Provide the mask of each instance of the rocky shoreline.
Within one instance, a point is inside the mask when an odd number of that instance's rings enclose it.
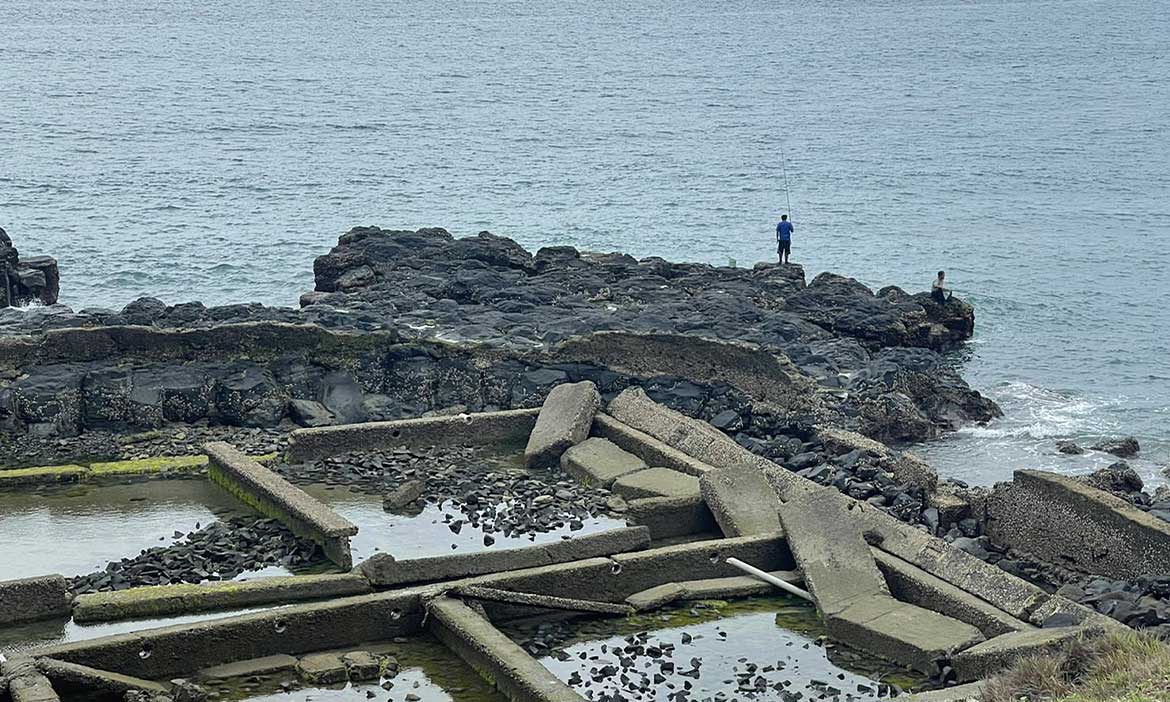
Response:
[[[487,233],[458,240],[443,230],[394,231],[355,228],[314,265],[316,284],[295,310],[247,304],[208,308],[197,302],[169,305],[147,297],[116,311],[53,305],[0,313],[0,450],[5,468],[75,460],[195,453],[204,441],[226,439],[253,455],[283,451],[289,430],[304,427],[539,406],[552,388],[565,382],[593,381],[606,401],[635,385],[656,402],[709,423],[746,448],[814,481],[845,492],[1051,591],[1061,588],[1121,621],[1170,630],[1164,580],[1101,582],[1016,556],[984,534],[984,518],[976,508],[986,492],[940,479],[921,461],[890,448],[924,440],[1002,414],[994,402],[969,387],[944,356],[974,333],[974,309],[958,299],[944,305],[890,286],[875,292],[854,280],[827,273],[807,282],[800,266],[761,264],[747,270],[549,247],[531,254],[509,239]],[[394,491],[409,481],[408,466],[392,456],[343,458],[285,471],[289,479],[344,482],[370,491]],[[506,481],[503,488],[528,501],[500,531],[532,529],[600,513],[621,514],[604,495],[581,496],[568,489],[547,525],[531,503],[536,492]],[[477,476],[457,470],[438,498],[466,498]],[[1129,502],[1158,517],[1167,500],[1143,494],[1139,488],[1121,492]],[[115,587],[99,573],[78,584],[85,589]],[[473,503],[463,501],[468,520],[483,520]],[[937,495],[955,495],[959,509],[938,502]],[[839,430],[872,442],[833,438]],[[272,550],[280,561],[291,547]]]

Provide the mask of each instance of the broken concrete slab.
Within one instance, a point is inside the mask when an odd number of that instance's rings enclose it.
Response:
[[[6,660],[0,655],[0,690],[7,686],[6,691],[11,702],[59,702],[59,698],[48,678],[41,673],[32,658],[24,656],[16,657]]]
[[[711,466],[688,455],[682,451],[648,434],[629,426],[606,414],[600,412],[595,416],[593,432],[596,436],[607,439],[623,449],[641,458],[646,464],[665,467],[698,477],[707,471],[712,470]]]
[[[565,451],[560,458],[560,463],[563,470],[585,484],[609,489],[616,480],[628,474],[646,470],[648,466],[639,457],[620,448],[615,444],[605,439],[595,437],[589,438]]]
[[[288,459],[290,463],[305,463],[336,455],[357,451],[372,451],[403,446],[407,447],[508,445],[523,444],[528,438],[536,422],[540,409],[514,410],[432,417],[294,430],[289,436]]]
[[[1010,632],[1031,629],[1031,625],[1014,617],[984,601],[897,557],[875,548],[871,548],[876,564],[884,575],[888,586],[893,596],[902,601],[917,605],[959,620],[976,627],[987,638]]]
[[[121,698],[127,691],[140,690],[160,694],[166,694],[168,690],[165,686],[156,682],[77,664],[46,658],[37,660],[37,668],[52,682],[54,689],[64,693],[75,691],[84,691],[88,696],[96,692],[114,695]]]
[[[939,672],[938,661],[950,658],[952,654],[970,647],[985,639],[975,627],[926,609],[898,601],[887,595],[874,595],[853,600],[851,604],[835,614],[826,617],[826,625],[831,636],[854,647],[910,667],[925,674],[933,675]]]
[[[960,682],[965,682],[983,679],[1005,668],[1022,656],[1052,652],[1059,649],[1087,632],[1078,626],[1065,628],[1034,629],[1001,635],[974,646],[954,656],[951,662]]]
[[[265,675],[292,670],[296,667],[297,659],[293,656],[286,654],[274,654],[272,655],[228,663],[204,669],[199,674],[199,679],[226,679],[259,675]]]
[[[650,533],[646,527],[631,527],[602,532],[546,544],[513,549],[504,549],[398,561],[388,554],[375,555],[360,565],[357,570],[376,587],[388,587],[411,583],[432,582],[528,568],[589,558],[645,548],[650,544]]]
[[[775,586],[751,576],[733,576],[735,577],[713,578],[684,581],[680,583],[684,590],[682,599],[689,600],[718,599],[729,599],[771,594],[778,590]],[[803,584],[803,576],[797,571],[784,571],[776,570],[768,574],[795,585]]]
[[[347,666],[336,653],[317,653],[304,656],[298,660],[296,668],[298,674],[305,682],[318,685],[325,685],[344,682],[348,679]]]
[[[1131,579],[1170,572],[1170,524],[1138,509],[1121,498],[1070,477],[1042,471],[1018,470],[1011,483],[998,484],[987,499],[987,533],[995,540],[1041,560],[1065,564],[1078,570],[1115,579]]]
[[[485,618],[463,603],[449,598],[438,598],[428,603],[428,627],[437,638],[514,702],[585,702],[583,698],[562,682],[510,639],[499,631]]]
[[[425,481],[416,479],[405,482],[389,493],[383,499],[383,509],[389,511],[399,510],[415,502],[423,496],[426,486]]]
[[[1129,627],[1114,619],[1085,606],[1058,595],[1053,595],[1029,613],[1028,621],[1036,626],[1043,626],[1047,618],[1059,615],[1066,615],[1076,625],[1098,631],[1105,631],[1124,632],[1129,631]]]
[[[938,690],[914,694],[905,698],[905,702],[980,702],[985,684],[981,681]]]
[[[210,442],[203,447],[210,460],[209,475],[211,479],[243,502],[261,513],[279,520],[295,533],[321,545],[327,557],[344,570],[352,567],[349,538],[358,532],[358,527],[339,515],[327,506],[225,442]]]
[[[779,514],[780,503],[763,474],[758,470],[740,465],[718,468],[703,475],[700,479],[701,494],[725,536],[743,536],[752,534],[776,532],[781,529]]]
[[[590,380],[553,387],[542,406],[524,452],[524,466],[531,468],[545,468],[557,465],[563,453],[569,448],[584,441],[588,436],[596,413],[600,406],[600,395],[595,385]]]
[[[368,593],[372,591],[370,583],[359,574],[326,574],[316,575],[267,577],[245,582],[234,581],[152,586],[80,595],[75,601],[73,615],[75,621],[82,623],[158,617],[196,612],[243,608],[262,604],[285,603]]]
[[[632,594],[625,599],[626,604],[640,612],[657,609],[683,598],[687,590],[680,584],[676,582],[669,582]]]
[[[47,575],[37,577],[0,581],[0,625],[5,625],[54,618],[68,618],[70,613],[71,599],[69,595],[65,578],[61,575]]]
[[[655,467],[622,476],[613,483],[612,491],[628,500],[655,497],[669,497],[684,498],[701,496],[698,478],[667,468]]]
[[[889,596],[889,590],[860,531],[851,518],[851,510],[846,498],[833,489],[823,489],[795,496],[781,506],[779,513],[787,542],[802,573],[807,587],[816,600],[819,610],[827,616],[840,612],[854,601],[879,596]]]
[[[520,592],[490,587],[472,585],[457,588],[451,592],[462,598],[504,603],[528,607],[576,612],[585,612],[616,615],[624,615],[629,613],[629,607],[612,603]]]
[[[627,521],[632,524],[646,526],[650,531],[652,539],[656,540],[673,537],[716,532],[718,528],[714,517],[700,494],[683,497],[657,497],[636,499],[629,502],[626,514]]]
[[[342,655],[341,659],[346,669],[347,677],[353,682],[376,680],[381,676],[382,668],[382,662],[378,657],[367,651],[351,651]]]

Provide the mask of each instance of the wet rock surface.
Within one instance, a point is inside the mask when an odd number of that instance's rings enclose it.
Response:
[[[515,537],[549,532],[568,527],[570,531],[582,530],[585,520],[604,515],[620,518],[608,505],[610,490],[584,486],[557,468],[527,470],[485,448],[443,447],[424,449],[399,449],[345,454],[306,464],[276,464],[273,470],[295,484],[314,484],[344,487],[355,492],[384,496],[383,508],[409,513],[420,510],[422,503],[443,507],[446,527],[456,534],[466,527],[483,531],[486,546],[494,544],[493,534]]]
[[[142,586],[229,580],[247,572],[274,566],[286,568],[300,568],[324,565],[327,561],[317,544],[299,538],[276,520],[258,517],[236,517],[221,521],[217,521],[187,534],[170,546],[146,549],[137,556],[108,564],[105,570],[70,578],[70,591],[75,594],[126,589]]]
[[[122,433],[110,431],[94,431],[71,437],[48,437],[26,434],[0,433],[0,466],[15,467],[38,465],[56,465],[75,462],[130,460],[166,456],[201,455],[203,444],[214,441],[228,441],[250,455],[259,456],[283,452],[287,446],[287,430],[279,428],[262,429],[254,428],[170,425],[160,429],[134,433]]]
[[[59,274],[56,260],[47,256],[21,257],[10,237],[4,229],[0,227],[0,308],[16,307],[36,302],[43,306],[50,307],[56,304],[59,292]],[[22,313],[18,311],[9,312],[4,309],[0,309],[0,326],[9,320],[21,318]]]

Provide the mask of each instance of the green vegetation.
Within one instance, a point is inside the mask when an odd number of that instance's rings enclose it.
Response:
[[[983,702],[1164,702],[1170,699],[1170,646],[1150,635],[1137,632],[1080,638],[1059,652],[1022,658],[1011,668],[989,680],[982,695]]]
[[[90,474],[94,477],[99,477],[117,475],[137,475],[196,470],[206,466],[209,461],[204,454],[194,456],[170,457],[160,457],[110,462],[94,463],[90,465]]]

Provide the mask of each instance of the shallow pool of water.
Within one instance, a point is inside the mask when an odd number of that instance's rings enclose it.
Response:
[[[582,520],[583,527],[574,531],[567,525],[550,532],[509,536],[499,532],[490,533],[495,542],[489,546],[484,543],[485,533],[481,527],[474,527],[464,521],[457,533],[450,528],[450,523],[467,518],[449,502],[439,505],[429,504],[416,514],[393,513],[383,509],[381,497],[318,486],[300,486],[359,527],[359,533],[350,540],[355,562],[380,552],[387,552],[399,559],[427,557],[493,549],[514,548],[558,541],[567,536],[578,536],[627,526],[625,522],[604,516]]]
[[[799,700],[835,699],[876,700],[891,696],[890,683],[902,689],[924,685],[928,681],[895,665],[824,641],[825,631],[813,606],[793,598],[779,596],[728,602],[694,603],[627,618],[582,620],[568,624],[568,636],[539,661],[579,693],[597,700],[621,700],[625,702],[671,702],[681,690],[688,693],[684,699]],[[510,632],[520,642],[531,635],[522,629]]]
[[[113,622],[106,622],[81,625],[71,620],[47,620],[0,628],[0,652],[6,653],[40,646],[81,641],[119,634],[129,633],[164,627],[225,618],[272,609],[272,607],[258,607],[231,611],[208,612],[172,617]]]
[[[409,696],[412,702],[506,702],[506,698],[442,644],[426,633],[392,643],[355,646],[348,650],[367,650],[378,654],[393,656],[399,664],[398,673],[375,682],[306,687],[285,691],[280,688],[281,684],[295,683],[296,675],[290,671],[226,681],[209,687],[219,693],[221,700],[257,702],[367,702],[374,699],[384,702],[401,702]]]
[[[0,580],[59,573],[67,577],[104,569],[108,562],[134,556],[149,547],[170,545],[195,529],[221,518],[251,513],[248,509],[220,488],[203,479],[142,480],[113,484],[87,484],[44,488],[34,491],[0,492]]]

